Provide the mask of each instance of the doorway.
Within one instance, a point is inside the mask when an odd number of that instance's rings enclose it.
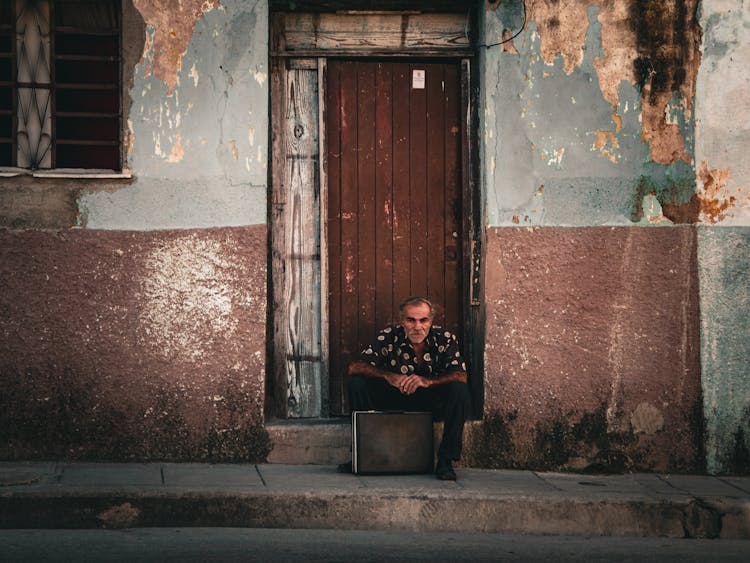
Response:
[[[398,320],[398,302],[410,295],[425,295],[437,305],[436,323],[463,338],[475,408],[481,408],[481,323],[479,290],[481,245],[480,206],[474,179],[478,172],[472,141],[476,88],[471,76],[473,55],[470,14],[425,11],[376,13],[344,11],[333,13],[271,13],[271,105],[270,282],[266,416],[270,418],[321,418],[347,414],[344,368],[381,327]]]
[[[460,62],[407,62],[356,60],[329,60],[327,67],[326,102],[326,145],[328,188],[328,282],[330,365],[330,414],[347,413],[345,368],[385,325],[398,321],[398,303],[410,295],[426,296],[436,304],[436,322],[461,338],[463,330],[462,218],[460,106],[461,102]]]

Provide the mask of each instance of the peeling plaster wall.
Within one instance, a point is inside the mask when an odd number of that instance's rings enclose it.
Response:
[[[699,230],[703,386],[707,428],[707,466],[712,473],[735,472],[750,473],[750,292],[750,163],[746,150],[750,143],[750,68],[747,63],[750,52],[750,6],[747,1],[703,0],[701,6],[701,24],[704,31],[703,51],[696,95],[696,161],[698,165],[698,188],[700,197],[714,204],[704,209],[702,226]]]
[[[487,193],[487,209],[489,225],[571,226],[689,223],[696,214],[692,108],[699,53],[700,28],[694,20],[695,2],[600,2],[592,0],[562,0],[558,2],[527,0],[527,27],[511,43],[482,49],[483,174]],[[484,39],[487,44],[498,42],[523,24],[522,4],[518,2],[489,3],[485,12]],[[672,43],[668,50],[657,46]]]
[[[133,179],[42,179],[25,176],[0,179],[0,454],[0,459],[43,459],[263,461],[271,446],[263,425],[266,355],[268,103],[268,9],[266,0],[123,0],[123,64],[126,167]]]
[[[79,227],[100,229],[133,229],[137,230],[265,224],[268,150],[268,7],[266,1],[218,0],[134,0],[130,26],[137,27],[138,20],[145,29],[143,49],[134,68],[128,123],[128,166],[137,178],[134,182],[105,190],[83,190],[79,196]]]
[[[747,157],[747,148],[750,144],[750,69],[747,62],[750,58],[750,6],[746,0],[703,0],[701,4],[701,24],[704,31],[703,51],[696,95],[696,160],[699,179],[698,184],[699,192],[706,201],[714,201],[714,206],[705,206],[702,218],[703,224],[719,224],[725,226],[750,226],[750,161]]]
[[[486,263],[485,442],[480,441],[479,458],[491,465],[566,467],[581,465],[660,467],[676,471],[749,472],[750,410],[748,291],[748,164],[744,154],[748,141],[748,8],[745,0],[674,1],[526,0],[526,23],[522,1],[486,1],[482,19],[483,43],[492,44],[519,35],[503,44],[480,49],[480,152],[487,225]],[[578,260],[598,248],[594,277],[604,273],[623,283],[624,294],[594,286],[581,274],[566,277],[556,255],[539,254],[538,245],[552,245],[561,253],[567,239],[578,241],[568,259]],[[546,389],[555,389],[565,362],[558,351],[586,374],[576,393],[553,397],[556,415],[542,399],[538,418],[528,401]],[[613,432],[613,406],[602,389],[619,387],[633,402]],[[658,303],[660,313],[683,327],[680,331],[655,330],[654,319],[641,309],[645,303]],[[691,251],[664,253],[664,228],[689,237]],[[576,332],[578,315],[584,316],[591,332],[559,348],[541,340],[567,341],[566,331]],[[655,289],[669,282],[680,271],[691,289],[681,297],[670,290],[668,296]],[[690,400],[660,408],[661,396],[690,387]],[[561,293],[584,300],[575,316],[559,308]],[[679,365],[666,360],[672,354],[696,354],[701,360]],[[601,225],[639,231],[631,235],[603,236]],[[618,314],[596,309],[602,290]],[[603,343],[604,364],[586,352]],[[651,446],[645,446],[639,428],[651,428]],[[521,377],[512,375],[523,365],[537,367]],[[614,369],[617,357],[629,366],[625,371]],[[519,308],[525,311],[521,317],[503,318]],[[526,238],[516,227],[533,227]],[[497,346],[511,337],[512,347]],[[605,459],[608,447],[617,459]],[[630,295],[620,303],[617,295]]]

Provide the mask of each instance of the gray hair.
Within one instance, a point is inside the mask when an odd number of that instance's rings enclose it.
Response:
[[[410,296],[405,299],[400,303],[399,308],[399,312],[401,317],[403,318],[406,307],[415,305],[424,304],[429,307],[430,315],[431,320],[434,316],[434,308],[431,302],[427,298],[419,296]]]

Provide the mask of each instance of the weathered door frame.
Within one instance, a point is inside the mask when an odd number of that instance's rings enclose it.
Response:
[[[482,241],[480,196],[477,189],[476,134],[476,77],[471,74],[474,58],[468,30],[467,14],[376,13],[306,14],[280,12],[271,14],[271,141],[270,254],[271,279],[269,349],[270,364],[267,377],[266,416],[270,418],[316,418],[329,416],[328,346],[327,185],[325,154],[325,94],[327,59],[337,58],[461,59],[461,108],[467,112],[461,122],[463,218],[464,322],[465,347],[473,376],[471,382],[475,416],[481,415],[483,392],[482,362],[483,332],[480,274]],[[316,395],[305,391],[316,388],[321,392]]]

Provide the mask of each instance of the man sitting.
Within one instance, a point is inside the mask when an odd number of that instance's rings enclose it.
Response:
[[[383,410],[430,411],[445,423],[435,473],[439,480],[456,480],[456,474],[451,463],[461,457],[463,427],[469,411],[469,395],[466,369],[456,337],[451,333],[433,325],[434,310],[430,301],[422,297],[410,297],[400,304],[400,324],[387,327],[378,334],[376,342],[362,350],[361,359],[352,362],[348,367],[350,407],[352,411]],[[351,472],[351,464],[343,464],[339,470]]]

